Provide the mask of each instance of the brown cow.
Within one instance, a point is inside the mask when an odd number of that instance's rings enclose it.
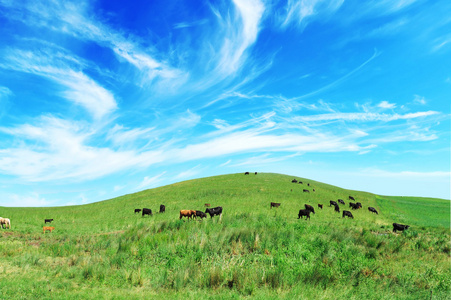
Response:
[[[47,230],[51,232],[56,228],[54,227],[49,227],[45,226],[44,225],[43,230],[44,235]]]
[[[189,220],[193,215],[194,214],[195,216],[196,212],[197,211],[191,210],[180,210],[180,218],[178,219],[182,219],[182,217],[187,217]]]
[[[211,205],[209,203],[205,203],[205,207],[210,207]]]

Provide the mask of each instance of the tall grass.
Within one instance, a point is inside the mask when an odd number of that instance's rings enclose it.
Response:
[[[343,190],[336,187],[302,179],[311,183],[316,192],[309,195],[302,193],[302,185],[290,184],[292,177],[276,174],[260,174],[254,177],[235,174],[185,182],[111,200],[83,206],[51,208],[2,208],[2,215],[9,216],[16,224],[12,231],[4,230],[0,239],[0,294],[4,298],[11,298],[108,299],[115,298],[140,299],[162,294],[170,298],[193,297],[230,299],[251,296],[257,299],[275,298],[330,299],[358,298],[373,299],[431,299],[448,299],[450,287],[450,240],[449,227],[430,227],[417,218],[406,232],[399,234],[391,233],[391,224],[397,216],[394,211],[387,212],[383,199],[367,193]],[[380,215],[374,215],[366,210],[353,211],[355,219],[344,219],[328,207],[316,211],[309,221],[297,219],[297,211],[306,203],[314,205],[338,198],[347,199],[347,195],[354,195],[365,207],[374,206],[380,210]],[[178,209],[203,209],[204,202],[223,206],[224,216],[192,221],[178,219]],[[133,213],[134,208],[155,208],[165,203],[167,213],[146,217]],[[53,217],[56,230],[51,234],[41,234],[43,219]],[[402,214],[407,222],[415,210],[403,210]],[[283,203],[279,209],[269,209],[270,201]],[[436,207],[428,207],[428,213],[434,214]]]

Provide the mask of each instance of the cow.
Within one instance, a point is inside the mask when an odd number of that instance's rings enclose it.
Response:
[[[343,213],[342,218],[344,218],[346,216],[350,218],[353,218],[353,216],[351,212],[346,210],[343,210]]]
[[[305,204],[304,206],[306,207],[304,208],[310,210],[314,215],[315,213],[314,209],[311,205]]]
[[[407,225],[404,225],[396,223],[393,223],[393,232],[399,231],[403,231],[409,228],[411,226]]]
[[[306,216],[306,220],[309,219],[310,219],[310,215],[311,211],[308,209],[301,209],[300,211],[299,209],[298,218],[299,220],[301,217]]]
[[[340,212],[339,206],[338,205],[334,205],[334,211],[336,212]]]
[[[255,175],[257,175],[257,172],[255,172]]]
[[[303,182],[301,181],[299,181],[299,184],[303,184]]]
[[[141,209],[136,209],[134,210],[135,214],[141,212]]]
[[[222,213],[222,207],[220,206],[213,208],[207,208],[205,212],[206,213],[210,214],[210,216],[211,218],[216,215],[221,215]]]
[[[295,179],[294,179],[290,182],[295,183],[299,182]]]
[[[47,223],[51,223],[54,219],[45,219],[45,225]]]
[[[187,217],[189,219],[193,217],[193,213],[194,211],[194,215],[195,217],[196,211],[190,210],[180,210],[180,218],[178,219],[182,219],[182,217]]]
[[[47,230],[51,232],[56,228],[54,227],[48,227],[44,226],[43,229],[43,231],[44,235]]]
[[[323,209],[323,205],[322,204],[318,204],[318,207],[322,209]]]
[[[9,218],[4,218],[0,217],[0,224],[2,227],[3,230],[5,228],[4,225],[6,225],[6,228],[12,229],[11,228],[11,223]]]
[[[313,192],[315,192],[315,189],[313,189]]]
[[[205,203],[205,207],[210,207],[211,205],[209,203]]]
[[[204,212],[200,211],[196,211],[195,217],[200,217],[202,219],[207,217],[207,216]]]
[[[328,206],[333,206],[331,205],[336,206],[339,205],[334,201],[330,200],[330,205]]]
[[[142,211],[142,216],[148,215],[152,216],[152,210],[147,208],[143,208]]]
[[[244,175],[249,175],[249,172],[245,172]]]
[[[159,213],[164,213],[165,211],[165,205],[160,204],[162,205],[160,205],[160,209]]]
[[[368,207],[368,210],[371,212],[378,214],[377,210],[373,207]]]
[[[351,200],[355,201],[355,198],[353,196],[349,196],[348,199]]]
[[[362,208],[362,204],[359,202],[356,203],[359,208]]]
[[[279,207],[281,203],[277,203],[271,202],[270,204],[270,208],[275,207]]]
[[[340,199],[338,199],[338,202],[344,205],[345,205],[345,204],[344,200]]]
[[[307,183],[308,186],[311,186],[309,185],[311,184]]]
[[[358,204],[350,202],[349,205],[351,208],[351,209],[355,210],[360,208]]]
[[[310,191],[306,189],[303,189],[303,192],[309,193]]]

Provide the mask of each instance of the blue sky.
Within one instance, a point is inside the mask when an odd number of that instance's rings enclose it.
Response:
[[[26,1],[0,0],[0,206],[51,206],[89,203],[193,178],[248,171],[274,172],[309,178],[342,187],[388,195],[426,196],[450,199],[451,7],[451,1],[392,0],[388,1],[263,1],[259,0],[201,1]]]

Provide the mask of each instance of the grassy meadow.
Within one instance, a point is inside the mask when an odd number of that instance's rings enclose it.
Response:
[[[12,229],[0,230],[0,299],[138,299],[164,297],[171,299],[238,299],[242,298],[263,299],[450,299],[451,280],[450,239],[450,201],[441,199],[381,196],[364,192],[352,191],[303,178],[271,173],[252,175],[235,174],[218,176],[182,182],[87,205],[45,208],[20,208],[0,207],[0,216],[11,219]],[[204,203],[223,207],[223,216],[193,221],[179,220],[180,209],[205,210]],[[339,208],[349,210],[348,199],[349,194],[362,203],[363,209],[352,211],[354,219],[345,218],[328,206],[329,200],[343,199],[347,203]],[[314,206],[316,214],[312,214],[310,220],[297,219],[298,212],[306,203]],[[412,225],[406,232],[397,234],[392,233],[392,222]],[[44,218],[53,218],[54,232],[43,234]],[[134,213],[134,208],[151,208],[155,215],[143,217]],[[281,207],[270,209],[270,202],[281,202]],[[157,214],[160,204],[167,206],[164,214]],[[376,207],[380,215],[368,212],[368,206]],[[303,181],[303,185],[291,183],[293,178]],[[321,211],[317,206],[318,202],[325,205]],[[309,189],[311,193],[304,193],[302,189]]]

